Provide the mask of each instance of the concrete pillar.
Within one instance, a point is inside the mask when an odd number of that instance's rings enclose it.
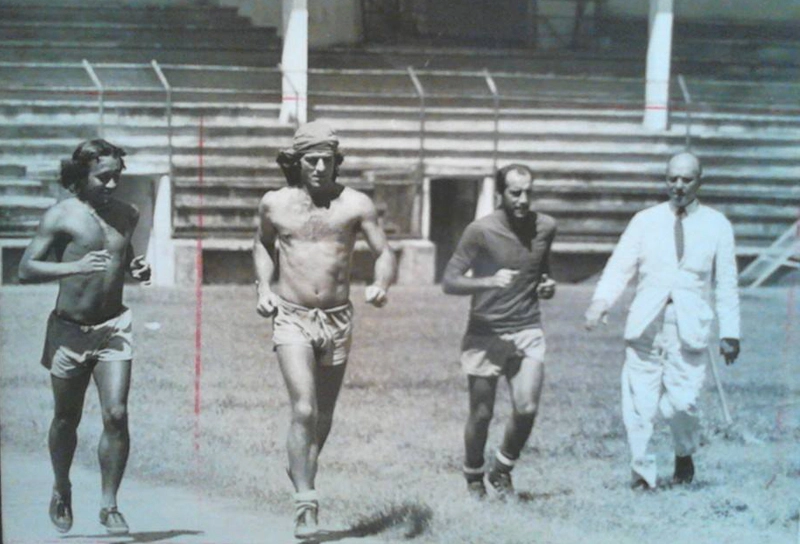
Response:
[[[279,118],[281,122],[286,123],[293,121],[304,124],[307,120],[308,55],[308,17],[307,0],[283,0],[284,39],[281,64],[283,71],[282,94],[282,104]]]
[[[477,201],[476,205],[475,216],[476,220],[492,213],[495,209],[495,178],[492,176],[488,176],[483,179]]]
[[[430,240],[431,205],[430,198],[431,200],[431,180],[428,176],[423,179],[422,192],[422,196],[420,224],[420,234],[422,239],[426,240]]]
[[[157,286],[173,287],[175,283],[175,250],[172,238],[172,211],[171,182],[169,176],[162,176],[157,184],[153,216],[153,225],[151,230],[146,259],[151,264],[152,270],[151,282]]]
[[[646,71],[644,126],[652,130],[666,130],[668,123],[668,112],[670,67],[673,18],[673,0],[650,0],[649,32]]]

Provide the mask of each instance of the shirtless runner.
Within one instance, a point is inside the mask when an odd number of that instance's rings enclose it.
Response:
[[[122,479],[129,451],[127,404],[132,362],[131,311],[122,304],[124,276],[126,271],[139,281],[150,280],[150,268],[142,256],[135,257],[130,240],[140,215],[135,207],[110,197],[120,181],[125,151],[103,140],[81,142],[70,159],[62,161],[60,183],[76,195],[54,205],[44,214],[35,236],[24,253],[19,268],[19,280],[25,284],[59,280],[60,286],[55,308],[48,320],[42,364],[49,369],[54,397],[54,416],[49,433],[49,447],[55,480],[49,511],[50,518],[59,532],[70,531],[73,521],[69,473],[77,443],[77,428],[81,418],[85,393],[92,377],[95,381],[102,410],[103,430],[98,449],[102,486],[101,522],[110,534],[128,534],[128,525],[117,507],[117,492]]]
[[[376,207],[366,195],[336,183],[339,165],[343,159],[335,132],[319,121],[300,126],[294,137],[293,147],[279,154],[278,161],[286,176],[288,187],[265,194],[259,205],[259,225],[254,244],[253,255],[257,281],[257,312],[264,317],[273,317],[273,342],[289,395],[292,415],[287,444],[289,463],[288,472],[295,489],[295,536],[306,539],[317,533],[318,501],[314,484],[319,454],[330,431],[336,400],[342,384],[351,341],[353,307],[350,301],[351,258],[358,233],[362,232],[375,257],[374,282],[366,287],[365,296],[367,302],[379,308],[386,303],[388,288],[395,275],[396,261],[377,219]]]

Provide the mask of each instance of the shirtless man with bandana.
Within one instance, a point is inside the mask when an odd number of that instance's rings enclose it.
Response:
[[[389,286],[395,275],[396,263],[378,219],[375,205],[366,195],[336,183],[338,168],[343,159],[335,132],[323,123],[311,122],[298,128],[293,140],[293,147],[280,153],[278,159],[289,186],[263,195],[258,212],[259,222],[253,252],[257,283],[257,313],[264,317],[273,317],[273,343],[289,395],[292,415],[287,444],[289,463],[288,472],[295,489],[295,535],[299,538],[313,537],[318,531],[318,501],[315,486],[318,456],[331,429],[333,413],[344,375],[351,341],[353,307],[350,301],[351,260],[358,232],[362,233],[375,256],[374,281],[365,290],[366,301],[379,308],[386,303]]]

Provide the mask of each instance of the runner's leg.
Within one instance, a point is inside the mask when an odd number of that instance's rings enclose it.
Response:
[[[512,460],[516,460],[529,437],[535,421],[544,382],[545,370],[543,361],[537,358],[523,358],[516,373],[507,376],[510,391],[513,410],[512,415],[506,427],[501,449],[504,456]]]
[[[69,379],[59,378],[51,375],[51,381],[54,398],[54,416],[50,427],[48,439],[50,453],[55,479],[55,489],[63,495],[69,494],[70,488],[70,481],[69,477],[70,469],[77,443],[77,429],[81,419],[84,400],[90,377],[89,372],[80,376]]]
[[[289,474],[297,492],[309,491],[313,489],[317,466],[316,462],[318,454],[317,432],[319,415],[316,392],[315,375],[316,362],[313,350],[310,346],[297,344],[277,345],[277,355],[289,396],[291,408],[291,419],[287,442],[287,449],[289,461]]]
[[[318,456],[326,441],[331,429],[332,425],[334,411],[345,373],[346,363],[333,366],[318,366],[317,371],[316,389],[318,406],[317,435],[317,439],[318,447],[316,453]],[[316,458],[312,461],[316,466]]]
[[[127,403],[131,377],[131,360],[125,361],[110,361],[102,362],[95,366],[93,374],[98,391],[103,419],[103,431],[98,447],[98,455],[102,478],[102,506],[108,508],[116,506],[117,495],[127,462],[130,444],[127,409]]]
[[[469,399],[469,414],[464,432],[465,452],[465,467],[477,469],[483,467],[484,461],[484,453],[489,427],[493,414],[497,381],[497,377],[483,377],[469,375],[468,379]]]

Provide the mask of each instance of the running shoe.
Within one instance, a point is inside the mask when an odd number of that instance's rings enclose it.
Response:
[[[109,508],[103,508],[100,510],[99,517],[100,523],[105,526],[108,534],[115,535],[124,535],[129,533],[129,528],[122,513],[118,511],[117,507],[113,507]]]
[[[316,535],[319,531],[318,524],[318,501],[314,500],[295,501],[295,527],[294,534],[297,539],[307,539]]]
[[[62,533],[68,532],[71,528],[73,524],[73,515],[71,505],[71,490],[64,495],[54,489],[52,495],[49,507],[49,515],[52,522],[58,531]]]
[[[488,475],[488,480],[489,482],[500,498],[505,499],[514,495],[514,489],[510,472],[491,470]]]

